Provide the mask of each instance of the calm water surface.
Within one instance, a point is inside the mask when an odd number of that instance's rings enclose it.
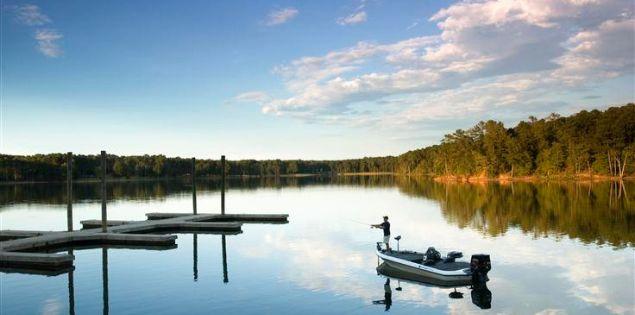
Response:
[[[635,183],[627,183],[622,187],[610,183],[578,184],[447,184],[397,177],[348,177],[332,179],[233,180],[226,195],[227,211],[235,213],[289,213],[291,223],[282,225],[244,224],[242,234],[225,236],[226,258],[223,262],[223,236],[206,234],[178,234],[177,249],[163,250],[97,249],[75,250],[75,271],[55,276],[0,273],[0,314],[148,314],[268,314],[361,314],[389,312],[395,314],[432,313],[587,314],[635,314],[634,248],[635,244]],[[468,255],[478,252],[491,253],[493,267],[487,287],[491,293],[491,309],[482,309],[469,287],[445,288],[387,279],[377,274],[373,243],[381,239],[381,231],[370,229],[358,222],[377,223],[385,213],[391,217],[393,235],[402,235],[401,247],[421,251],[432,245],[443,251],[458,249]],[[66,230],[65,184],[0,186],[0,224],[3,229]],[[109,184],[108,218],[115,220],[143,220],[147,212],[192,212],[191,184],[178,181]],[[100,218],[99,186],[95,184],[76,184],[73,223],[77,229],[81,220]],[[199,182],[197,186],[198,213],[217,213],[221,204],[217,182]],[[454,290],[463,293],[463,298],[449,298]]]

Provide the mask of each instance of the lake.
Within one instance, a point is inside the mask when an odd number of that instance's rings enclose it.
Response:
[[[229,182],[226,198],[226,213],[289,213],[289,224],[243,224],[243,233],[236,235],[178,234],[177,248],[168,250],[115,249],[75,249],[74,271],[55,276],[0,272],[0,314],[210,314],[381,314],[387,311],[393,314],[431,313],[582,314],[635,314],[635,182],[626,182],[623,186],[608,182],[582,183],[444,184],[425,179],[387,176],[353,176],[329,178],[234,179]],[[383,214],[390,217],[393,236],[401,235],[400,248],[424,251],[431,245],[443,252],[460,249],[467,258],[474,253],[491,254],[492,266],[486,291],[475,292],[469,287],[447,288],[378,275],[374,244],[382,238],[381,230],[368,228],[365,223],[379,223]],[[0,185],[0,224],[2,229],[43,230],[67,230],[65,184]],[[110,183],[108,189],[108,220],[144,220],[147,212],[192,212],[192,186],[185,180]],[[73,227],[78,229],[82,220],[101,218],[100,189],[97,183],[74,184]],[[218,213],[220,209],[220,184],[214,181],[201,181],[196,184],[198,213]]]

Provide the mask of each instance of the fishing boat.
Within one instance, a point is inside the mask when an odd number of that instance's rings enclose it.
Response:
[[[425,253],[405,250],[389,250],[382,248],[381,243],[378,241],[376,254],[387,265],[392,268],[403,272],[433,280],[438,284],[448,283],[446,284],[463,283],[467,282],[474,284],[484,283],[489,280],[486,274],[491,270],[490,256],[486,254],[475,254],[471,256],[470,262],[462,261],[457,259],[464,257],[462,253],[457,251],[449,251],[444,258],[434,247],[429,247]],[[401,238],[401,236],[395,238],[398,242]]]
[[[401,283],[444,289],[448,290],[448,295],[450,299],[463,299],[463,290],[469,290],[472,303],[482,309],[491,309],[492,293],[487,287],[486,283],[478,285],[473,285],[471,279],[459,281],[440,281],[436,279],[423,276],[412,273],[402,271],[389,266],[385,261],[376,268],[378,275],[396,282],[396,291],[402,291]],[[387,279],[387,284],[390,285],[390,283]]]

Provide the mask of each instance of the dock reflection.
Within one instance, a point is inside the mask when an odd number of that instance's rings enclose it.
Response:
[[[108,255],[108,247],[101,247],[102,279],[102,289],[103,311],[104,315],[109,314],[109,278]],[[48,276],[56,276],[67,272],[68,280],[68,304],[69,314],[74,315],[75,313],[75,301],[74,278],[74,268],[60,272],[58,270],[56,274],[48,274],[40,270],[38,274],[42,274]],[[229,283],[228,270],[226,236],[221,234],[223,279],[223,283]],[[193,275],[194,281],[198,281],[198,234],[193,234]],[[16,272],[34,274],[34,272],[30,272],[17,270]],[[70,249],[68,253],[72,255],[74,251]]]
[[[223,274],[223,283],[229,283],[228,272],[227,256],[226,243],[226,234],[222,234],[221,237],[222,262]],[[198,281],[198,232],[193,235],[193,281]],[[233,234],[227,234],[230,235],[235,235]]]
[[[74,283],[74,270],[70,270],[68,273],[68,298],[69,310],[69,314],[74,315],[75,313],[75,304]],[[68,251],[68,255],[73,255],[73,251],[72,249]]]

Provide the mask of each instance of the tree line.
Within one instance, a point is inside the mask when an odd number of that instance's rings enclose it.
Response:
[[[634,174],[635,144],[635,104],[631,103],[623,106],[601,110],[582,111],[567,118],[554,114],[542,119],[531,117],[511,128],[506,128],[502,122],[492,120],[481,122],[467,130],[460,129],[445,136],[439,144],[407,152],[399,156],[376,157],[342,160],[248,160],[227,161],[225,174],[239,176],[278,176],[304,174],[318,174],[327,175],[347,173],[368,173],[385,172],[415,175],[448,176],[466,178],[470,177],[523,176],[585,176],[598,175],[620,177]],[[189,176],[192,171],[191,159],[158,155],[128,156],[107,155],[107,167],[109,176],[116,178],[156,178]],[[61,153],[24,156],[0,154],[0,181],[47,181],[64,180],[66,175],[66,155]],[[100,171],[100,155],[74,155],[73,177],[82,179],[99,178]],[[196,159],[196,175],[204,178],[221,175],[220,160]]]
[[[363,172],[372,173],[383,172],[387,169],[393,170],[394,157],[369,158],[333,161],[297,160],[248,160],[226,161],[225,174],[232,176],[277,176],[311,174],[326,175]],[[125,156],[107,155],[106,164],[108,176],[112,178],[166,178],[190,176],[193,170],[191,158],[168,157],[161,155]],[[53,154],[39,154],[28,156],[6,155],[0,155],[0,181],[47,181],[66,180],[67,160],[66,154],[55,153]],[[73,178],[80,179],[94,179],[99,178],[101,171],[101,155],[73,155]],[[220,175],[222,169],[220,160],[202,159],[195,159],[195,171],[197,177],[214,177]]]
[[[568,117],[564,117],[554,114],[542,119],[531,117],[526,121],[522,121],[512,128],[506,128],[503,123],[491,120],[479,123],[466,131],[461,129],[445,136],[440,144],[408,152],[398,157],[396,172],[400,173],[463,177],[478,176],[494,177],[503,175],[512,177],[533,175],[546,176],[562,175],[581,176],[601,175],[621,178],[634,173],[635,145],[635,104],[631,103],[623,106],[609,108],[605,110],[582,111]]]

